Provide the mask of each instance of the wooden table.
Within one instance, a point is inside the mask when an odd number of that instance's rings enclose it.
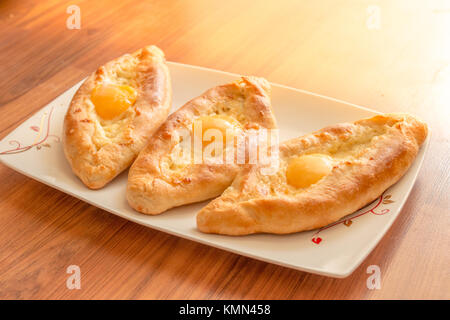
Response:
[[[421,117],[430,124],[432,141],[421,172],[402,213],[377,247],[350,277],[343,279],[326,278],[261,262],[185,240],[126,221],[28,178],[0,164],[0,298],[66,299],[117,298],[195,299],[313,299],[450,298],[449,213],[450,145],[449,141],[450,97],[450,3],[443,1],[394,1],[390,0],[316,1],[160,1],[5,1],[0,1],[0,139],[36,111],[108,60],[148,44],[156,44],[164,50],[168,60],[244,74],[264,76],[270,81],[326,95],[385,112],[408,111]],[[66,268],[73,264],[81,267],[82,290],[68,290]],[[381,290],[369,290],[366,285],[368,265],[378,265],[381,270]],[[81,10],[81,29],[68,29],[66,8],[75,3]]]

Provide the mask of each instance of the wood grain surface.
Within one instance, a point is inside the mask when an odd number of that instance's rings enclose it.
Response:
[[[375,249],[352,275],[344,279],[333,279],[292,270],[247,258],[159,232],[127,221],[82,202],[0,165],[0,299],[91,299],[95,298],[124,299],[381,299],[450,298],[449,187],[450,173],[450,1],[393,0],[311,1],[200,1],[195,0],[161,1],[58,1],[2,0],[0,7],[0,139],[32,114],[108,60],[148,44],[156,44],[164,50],[168,60],[238,73],[262,76],[271,81],[337,98],[384,112],[403,111],[414,113],[429,123],[432,137],[422,170],[408,200],[399,217]],[[81,290],[68,290],[66,286],[68,265],[79,265],[81,269]],[[368,265],[378,265],[381,270],[381,290],[369,290],[366,285]],[[74,4],[81,8],[81,30],[66,28],[67,7]]]

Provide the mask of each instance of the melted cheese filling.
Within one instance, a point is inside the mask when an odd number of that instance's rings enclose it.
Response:
[[[234,142],[236,137],[242,131],[247,120],[244,111],[245,99],[239,92],[236,95],[223,98],[216,101],[207,114],[201,115],[185,126],[190,132],[190,140],[180,139],[167,156],[162,159],[160,164],[163,174],[168,182],[172,182],[176,180],[180,180],[189,175],[196,167],[191,165],[195,163],[194,146],[194,138],[201,142],[202,161],[208,161],[216,157],[216,151],[214,147],[215,136],[214,132],[209,133],[205,136],[209,129],[215,129],[215,134],[217,129],[225,140],[227,129],[232,131],[230,132]],[[182,147],[186,143],[190,143],[190,152],[185,152]],[[201,124],[201,130],[195,130],[196,122],[198,127],[199,121]],[[223,141],[223,151],[227,146],[224,142],[228,143],[228,141]],[[217,158],[221,155],[217,153]]]

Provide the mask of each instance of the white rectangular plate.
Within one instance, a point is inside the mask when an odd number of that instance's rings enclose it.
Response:
[[[127,205],[125,195],[127,172],[123,173],[103,189],[95,191],[87,189],[73,173],[64,156],[61,142],[63,119],[72,97],[81,82],[58,97],[22,124],[0,142],[0,160],[6,165],[30,177],[100,208],[134,222],[162,231],[205,244],[257,259],[291,268],[333,277],[346,277],[358,266],[377,244],[398,215],[411,190],[424,157],[425,150],[429,140],[426,141],[414,163],[402,179],[384,193],[384,199],[380,199],[335,225],[323,230],[317,230],[288,235],[272,235],[264,234],[236,237],[206,234],[197,231],[195,221],[196,212],[207,202],[179,207],[157,216],[148,216],[137,213]],[[272,91],[272,101],[280,131],[281,140],[296,137],[334,123],[352,121],[377,114],[376,112],[334,99],[279,85],[273,84]],[[173,105],[175,109],[211,87],[237,79],[238,75],[197,67],[174,63],[168,63],[173,81]],[[19,152],[7,154],[4,152],[20,146]]]

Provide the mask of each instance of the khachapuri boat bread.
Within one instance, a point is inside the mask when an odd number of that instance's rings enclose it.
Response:
[[[86,79],[74,96],[65,117],[63,139],[65,155],[74,172],[87,187],[94,189],[101,188],[130,166],[138,154],[155,132],[166,119],[170,111],[172,91],[170,77],[163,52],[155,46],[147,46],[131,54],[126,54],[100,67]]]
[[[203,161],[203,153],[201,164],[190,161],[180,162],[180,146],[184,139],[194,140],[195,136],[200,134],[201,150],[210,147],[205,138],[209,129],[220,133],[223,138],[231,136],[233,142],[229,144],[224,140],[222,154],[230,148],[235,148],[236,137],[243,137],[252,130],[275,129],[276,124],[271,105],[269,83],[263,78],[248,76],[228,84],[217,86],[188,102],[170,116],[148,143],[145,149],[141,152],[129,171],[127,191],[127,198],[131,207],[142,213],[156,215],[174,207],[205,200],[218,196],[231,184],[241,165],[236,161],[218,163],[214,162]],[[187,132],[188,138],[179,132]],[[195,132],[196,127],[202,128]]]
[[[280,144],[279,154],[280,160],[279,169],[272,175],[262,174],[260,165],[246,165],[238,174],[232,185],[218,198],[212,201],[197,214],[197,227],[201,232],[229,235],[244,235],[258,233],[286,234],[323,227],[352,213],[378,198],[385,190],[397,182],[410,167],[427,135],[427,125],[412,116],[405,114],[384,114],[350,123],[335,124],[313,133]]]

